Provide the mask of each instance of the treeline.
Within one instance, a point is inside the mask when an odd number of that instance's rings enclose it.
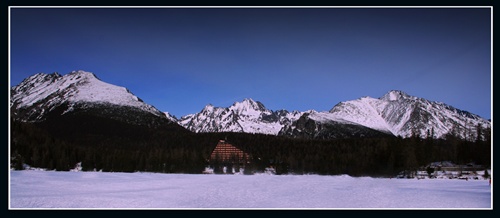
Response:
[[[491,165],[491,142],[489,136],[482,140],[469,141],[461,140],[456,136],[450,135],[443,139],[413,137],[405,139],[396,137],[343,139],[327,140],[314,140],[296,139],[258,134],[236,133],[203,133],[197,134],[172,128],[160,129],[138,128],[134,126],[117,125],[111,121],[102,121],[91,129],[85,128],[80,125],[61,125],[57,127],[44,125],[11,121],[11,164],[13,168],[22,169],[23,163],[36,167],[52,170],[65,171],[72,169],[80,161],[84,171],[127,172],[195,173],[201,173],[205,167],[213,163],[208,162],[208,158],[220,139],[225,139],[249,153],[253,159],[245,167],[245,172],[262,172],[266,168],[272,166],[278,174],[305,174],[309,173],[327,175],[348,174],[354,176],[393,176],[403,170],[414,170],[431,162],[448,160],[460,164],[472,162],[487,166]],[[233,166],[227,163],[228,168]]]
[[[491,163],[491,142],[489,136],[487,140],[467,141],[463,140],[456,136],[450,135],[443,139],[439,139],[414,137],[405,139],[398,137],[337,139],[333,140],[314,140],[294,139],[264,135],[237,134],[233,133],[228,139],[232,139],[231,143],[238,145],[250,153],[253,157],[253,162],[245,168],[261,171],[265,168],[271,166],[275,169],[277,174],[305,174],[310,173],[326,175],[348,174],[352,176],[394,176],[404,170],[413,171],[432,162],[449,160],[455,163],[463,164],[472,162],[489,167]]]
[[[207,162],[206,158],[215,146],[213,143],[208,142],[204,143],[197,140],[191,132],[168,129],[153,129],[143,128],[131,125],[115,125],[112,120],[101,119],[100,123],[92,128],[81,127],[86,125],[81,122],[60,126],[50,128],[45,124],[37,124],[11,121],[11,165],[16,169],[22,169],[23,163],[33,167],[45,168],[49,170],[67,171],[74,168],[77,163],[82,162],[82,170],[87,171],[122,172],[135,172],[139,171],[148,172],[177,173],[200,173],[204,168]]]

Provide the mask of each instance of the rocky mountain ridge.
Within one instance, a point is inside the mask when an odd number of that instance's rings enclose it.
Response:
[[[91,111],[99,116],[147,126],[154,126],[160,123],[175,123],[192,132],[243,132],[306,138],[330,138],[363,137],[392,135],[405,138],[413,136],[441,138],[451,133],[466,139],[476,139],[478,133],[482,134],[481,129],[491,128],[490,122],[472,113],[455,108],[447,104],[413,96],[398,90],[393,90],[378,98],[366,97],[338,103],[331,110],[320,112],[312,110],[305,111],[269,110],[261,102],[248,98],[227,107],[218,107],[208,104],[199,113],[191,114],[178,118],[166,112],[161,112],[153,106],[146,103],[125,88],[100,81],[95,74],[83,71],[74,71],[64,76],[57,73],[49,74],[40,73],[29,77],[16,86],[11,87],[10,109],[12,118],[28,122],[42,121],[51,116],[57,116],[84,111]]]
[[[441,138],[448,134],[454,134],[466,139],[477,139],[477,128],[491,128],[490,122],[472,113],[458,109],[441,102],[430,101],[426,99],[413,96],[398,90],[391,90],[380,98],[364,97],[350,101],[340,102],[330,110],[321,112],[310,110],[302,112],[297,111],[289,112],[285,110],[273,111],[268,109],[260,102],[245,98],[242,102],[236,102],[228,108],[216,107],[210,104],[198,113],[184,116],[177,122],[182,126],[193,132],[238,132],[257,133],[295,137],[318,138],[336,138],[352,136],[357,137],[387,135],[399,136],[405,138],[413,136]]]

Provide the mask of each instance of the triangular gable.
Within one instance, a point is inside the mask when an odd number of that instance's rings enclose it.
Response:
[[[221,161],[232,161],[237,160],[242,161],[246,161],[250,158],[249,157],[248,153],[245,152],[233,145],[229,143],[224,140],[220,140],[219,142],[212,152],[210,158],[211,161],[216,160],[217,158]]]

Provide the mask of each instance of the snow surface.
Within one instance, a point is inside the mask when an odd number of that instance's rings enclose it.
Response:
[[[396,179],[361,177],[357,178],[344,175],[338,176],[298,175],[269,175],[265,174],[247,175],[226,175],[131,173],[73,172],[39,171],[10,171],[10,209],[35,208],[159,208],[164,209],[187,208],[223,209],[228,208],[270,208],[274,209],[301,208],[341,209],[348,208],[441,208],[492,209],[492,189],[487,180],[407,179]]]

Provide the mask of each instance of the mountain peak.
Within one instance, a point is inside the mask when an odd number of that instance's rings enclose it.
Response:
[[[74,74],[87,75],[91,75],[95,76],[96,75],[91,72],[86,71],[82,70],[74,70],[76,71],[72,71],[68,74]]]
[[[205,105],[205,106],[202,110],[201,112],[213,112],[215,108],[212,104],[208,103],[210,104]]]
[[[236,102],[231,106],[238,111],[251,109],[259,111],[267,111],[267,110],[264,105],[260,102],[258,101],[254,101],[254,100],[250,98],[246,98],[241,102]]]
[[[257,102],[255,101],[251,98],[246,98],[244,99],[243,100],[241,103],[254,104]]]
[[[173,115],[168,112],[162,112],[165,114],[166,118],[173,122],[178,122],[179,119],[174,115]]]
[[[411,98],[411,96],[404,92],[399,90],[392,90],[390,91],[380,98],[380,100],[395,101],[402,99],[406,99]]]
[[[73,71],[66,75],[66,77],[73,79],[80,80],[86,80],[88,81],[93,80],[97,80],[101,81],[94,73],[81,70],[77,70],[79,71]]]
[[[244,98],[243,101],[239,102],[235,102],[235,104],[240,103],[242,104],[253,105],[257,104],[257,101],[255,101],[251,98]]]

